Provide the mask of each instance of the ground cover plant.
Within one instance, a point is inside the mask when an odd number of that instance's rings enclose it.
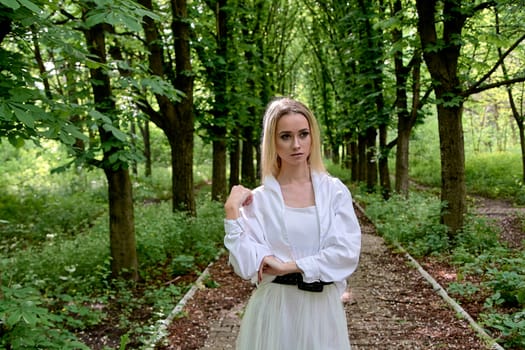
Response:
[[[385,202],[378,196],[367,194],[357,194],[358,200],[366,205],[366,211],[381,235],[392,244],[399,244],[415,257],[436,272],[443,270],[449,271],[446,277],[440,280],[451,296],[465,304],[478,304],[477,308],[468,311],[497,339],[501,345],[509,349],[523,349],[525,345],[524,328],[525,321],[523,309],[525,305],[525,255],[522,244],[520,248],[509,248],[505,241],[500,239],[498,228],[489,221],[473,216],[469,218],[463,231],[459,234],[456,242],[449,242],[444,227],[439,223],[439,219],[435,214],[440,201],[432,194],[411,193],[409,200],[396,196]]]
[[[36,149],[8,150],[3,155],[10,158],[2,162],[3,171],[18,164],[29,169],[26,179],[19,173],[1,184],[0,213],[1,224],[0,250],[3,254],[0,260],[0,348],[23,349],[42,347],[48,349],[95,349],[136,348],[149,341],[158,328],[158,322],[166,317],[205,267],[221,252],[223,232],[222,223],[222,206],[210,201],[205,187],[199,195],[198,216],[194,218],[172,212],[171,203],[164,200],[169,189],[170,176],[164,168],[155,169],[154,176],[147,178],[135,177],[135,213],[137,249],[140,267],[140,281],[135,283],[111,280],[107,207],[103,177],[95,172],[85,172],[79,169],[61,174],[50,174],[50,168],[58,160],[44,157],[40,163],[47,164],[41,172],[33,166]]]

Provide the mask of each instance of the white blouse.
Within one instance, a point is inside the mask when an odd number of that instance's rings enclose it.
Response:
[[[253,200],[251,204],[241,208],[241,216],[235,220],[224,220],[226,236],[223,241],[230,254],[230,262],[236,273],[243,278],[257,282],[257,272],[264,256],[273,255],[285,262],[294,260],[303,273],[303,280],[308,283],[316,281],[334,281],[341,294],[346,286],[346,280],[357,268],[361,244],[361,233],[358,221],[354,211],[351,194],[346,186],[339,180],[324,173],[312,173],[312,181],[315,198],[315,206],[308,208],[304,211],[286,208],[280,187],[276,179],[270,176],[265,179],[264,184],[253,191]],[[303,240],[306,236],[314,242]],[[292,224],[299,219],[300,225]]]

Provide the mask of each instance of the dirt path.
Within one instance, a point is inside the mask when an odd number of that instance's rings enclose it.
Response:
[[[351,341],[353,350],[372,349],[376,350],[387,349],[488,349],[469,326],[467,321],[457,318],[455,312],[434,292],[432,288],[416,269],[409,265],[404,255],[393,253],[384,243],[383,239],[377,235],[373,226],[363,216],[359,215],[363,233],[361,261],[358,270],[351,279],[353,297],[351,302],[345,304]],[[239,326],[241,313],[247,299],[252,290],[251,286],[234,275],[223,257],[209,269],[212,279],[220,284],[219,288],[204,288],[199,290],[185,308],[186,316],[175,321],[170,327],[170,335],[159,349],[212,349],[216,350],[233,349]]]

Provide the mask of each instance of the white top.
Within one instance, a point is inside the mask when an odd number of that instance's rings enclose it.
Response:
[[[343,293],[346,286],[346,280],[357,268],[361,244],[361,233],[358,221],[354,211],[351,194],[346,186],[338,179],[323,173],[311,173],[315,199],[315,210],[318,222],[319,234],[318,250],[309,255],[294,257],[297,249],[291,240],[284,201],[279,184],[271,175],[264,180],[264,184],[253,191],[253,200],[251,204],[241,208],[239,218],[235,220],[224,220],[226,234],[223,242],[230,253],[230,262],[235,272],[242,278],[257,282],[257,273],[263,257],[273,255],[285,262],[294,260],[303,273],[303,280],[308,283],[316,281],[334,281],[340,293]],[[270,282],[275,276],[263,279],[263,283]],[[283,239],[273,239],[274,235],[281,235]]]
[[[316,254],[319,250],[319,239],[320,235],[318,218],[317,218],[315,205],[303,208],[287,207],[286,205],[285,210],[285,218],[289,241],[288,243],[292,250],[292,257],[294,261],[304,257]],[[269,234],[269,240],[270,244],[274,244],[274,240],[278,241],[284,239],[284,236],[280,235],[275,235]]]

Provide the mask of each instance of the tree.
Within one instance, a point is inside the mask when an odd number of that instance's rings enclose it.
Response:
[[[106,68],[107,60],[105,32],[109,29],[109,25],[102,23],[95,23],[91,25],[86,25],[84,32],[87,47],[94,60],[100,64],[90,68],[91,82],[95,110],[105,122],[98,124],[98,130],[103,151],[103,158],[99,165],[104,171],[108,183],[109,205],[109,215],[111,262],[112,273],[115,278],[121,276],[134,280],[138,280],[138,263],[135,238],[134,217],[132,189],[129,171],[129,162],[122,160],[119,153],[126,148],[125,139],[119,135],[118,126],[119,122],[114,97],[111,90],[111,84]],[[82,12],[84,21],[89,23],[90,16],[95,15],[98,9],[95,3],[88,2]],[[91,13],[89,8],[95,9]]]
[[[476,3],[459,0],[417,0],[416,5],[418,16],[418,29],[425,62],[433,81],[433,89],[435,94],[437,111],[440,142],[441,174],[442,181],[441,190],[441,200],[444,204],[442,215],[442,221],[449,229],[450,238],[454,238],[456,233],[462,228],[466,211],[465,163],[462,117],[463,104],[466,97],[475,93],[499,86],[511,84],[525,79],[524,77],[487,84],[485,82],[500,64],[501,60],[497,62],[476,82],[467,87],[461,79],[459,63],[463,41],[462,33],[468,20],[485,9],[495,6],[499,2],[495,1]],[[513,49],[512,45],[504,57]]]
[[[139,106],[143,111],[165,134],[169,142],[171,151],[172,181],[172,206],[174,211],[184,211],[192,215],[196,215],[193,174],[193,143],[194,137],[193,86],[194,76],[192,70],[190,47],[190,26],[186,0],[171,0],[170,5],[172,20],[170,24],[172,43],[175,56],[175,67],[170,66],[171,60],[166,62],[165,48],[162,44],[161,37],[157,24],[154,19],[148,16],[144,17],[143,24],[146,45],[148,49],[149,72],[163,83],[166,79],[170,82],[165,89],[156,89],[154,94],[159,110],[157,111],[143,96],[140,100]],[[153,3],[149,0],[139,0],[140,4],[149,10],[153,10]]]

